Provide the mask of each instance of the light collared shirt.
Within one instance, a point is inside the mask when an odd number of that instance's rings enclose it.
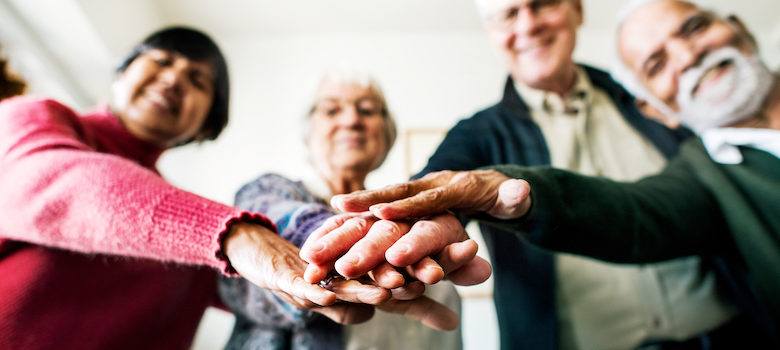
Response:
[[[722,164],[740,164],[743,158],[738,146],[745,146],[765,151],[779,158],[780,158],[780,131],[772,129],[742,128],[718,128],[705,131],[701,136],[704,145],[708,153],[713,160]]]
[[[560,348],[564,350],[575,349],[633,349],[648,341],[659,340],[684,340],[717,327],[735,315],[735,308],[722,300],[716,293],[714,273],[701,273],[699,258],[691,257],[653,265],[619,265],[567,254],[556,254],[557,287],[556,291]],[[603,176],[620,181],[630,181],[659,172],[667,162],[649,141],[628,124],[605,92],[593,86],[584,70],[578,69],[576,82],[570,93],[562,97],[556,94],[516,84],[517,91],[529,107],[532,118],[540,128],[548,146],[552,166],[566,169],[593,176]]]

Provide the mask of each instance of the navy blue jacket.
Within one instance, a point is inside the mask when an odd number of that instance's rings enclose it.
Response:
[[[479,225],[493,261],[495,285],[494,295],[502,349],[557,349],[557,315],[555,301],[555,275],[554,260],[551,254],[524,242],[517,236],[491,226]],[[499,103],[461,121],[451,129],[426,166],[415,178],[438,170],[469,170],[491,165],[510,164],[529,166],[550,165],[550,157],[546,143],[540,128],[533,122],[528,108],[516,91],[510,77],[506,82],[503,98]],[[606,93],[629,124],[645,137],[668,159],[677,153],[679,144],[692,134],[684,129],[674,131],[642,116],[635,106],[634,99],[605,72],[589,67],[583,66],[593,85]]]

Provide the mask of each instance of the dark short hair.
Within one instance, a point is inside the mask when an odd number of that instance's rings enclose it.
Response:
[[[191,28],[179,26],[175,26],[162,29],[151,34],[133,48],[116,69],[117,73],[122,73],[138,56],[147,51],[153,49],[172,51],[195,61],[205,61],[211,64],[214,70],[214,96],[210,110],[197,138],[199,140],[213,140],[221,133],[228,123],[229,107],[229,76],[226,61],[218,46],[209,36],[198,30]]]
[[[0,100],[23,94],[26,89],[26,82],[19,77],[12,74],[8,71],[8,62],[4,57],[0,56]]]

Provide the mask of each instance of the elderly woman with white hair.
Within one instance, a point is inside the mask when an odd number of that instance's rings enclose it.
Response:
[[[264,213],[275,222],[282,237],[300,247],[314,230],[335,214],[327,204],[331,196],[365,189],[366,176],[383,163],[396,138],[396,126],[379,85],[369,76],[359,71],[330,71],[320,79],[313,102],[306,115],[304,137],[313,171],[297,181],[275,174],[264,174],[241,188],[236,196],[236,205],[247,210]],[[226,349],[309,349],[412,348],[459,349],[461,345],[460,332],[441,332],[420,326],[418,322],[403,316],[380,311],[366,324],[343,326],[310,311],[297,309],[269,291],[259,288],[244,279],[226,279],[221,280],[220,291],[223,301],[236,313],[237,321]],[[450,283],[433,285],[426,294],[457,312],[461,301]],[[400,299],[417,297],[424,289],[424,285],[418,281],[393,290],[392,297]],[[430,301],[433,312],[449,314],[456,323],[456,316],[443,305]],[[433,328],[452,328],[435,324]],[[378,284],[389,289],[396,286]]]

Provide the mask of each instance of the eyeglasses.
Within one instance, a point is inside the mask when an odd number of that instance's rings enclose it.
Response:
[[[565,0],[531,0],[523,3],[512,5],[497,12],[490,15],[487,19],[488,23],[496,29],[507,30],[513,27],[516,23],[522,10],[527,7],[528,10],[536,16],[544,17],[554,12]]]

